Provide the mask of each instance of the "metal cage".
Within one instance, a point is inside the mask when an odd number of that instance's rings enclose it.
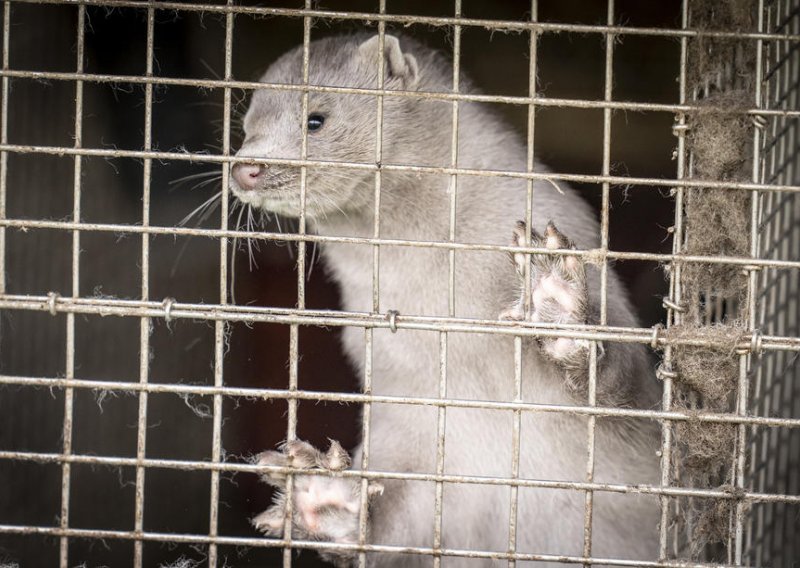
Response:
[[[424,405],[438,409],[436,473],[371,471],[368,450],[348,476],[366,480],[405,479],[435,484],[437,531],[431,548],[369,543],[365,521],[355,549],[363,566],[368,552],[427,555],[438,565],[442,558],[493,559],[511,566],[518,562],[657,567],[706,566],[706,557],[688,555],[682,502],[697,499],[731,502],[730,535],[714,565],[792,567],[800,560],[800,401],[796,384],[800,379],[800,234],[797,172],[800,64],[800,1],[760,0],[753,7],[759,25],[751,31],[692,28],[689,1],[658,9],[660,21],[621,22],[623,1],[584,3],[586,18],[543,17],[547,2],[445,3],[427,10],[418,3],[325,9],[308,0],[301,7],[249,2],[164,2],[152,0],[7,0],[3,1],[2,100],[0,104],[0,502],[0,566],[105,564],[143,566],[318,565],[312,551],[332,546],[321,541],[262,538],[248,526],[248,519],[270,499],[249,456],[284,439],[325,437],[301,417],[319,416],[345,444],[368,437],[371,404]],[[451,102],[455,117],[462,102],[496,105],[523,123],[529,151],[527,171],[505,172],[460,168],[455,154],[449,167],[381,164],[380,147],[372,163],[273,160],[300,168],[326,167],[373,172],[378,196],[383,171],[405,171],[460,176],[506,176],[533,181],[580,184],[590,189],[601,220],[601,248],[579,253],[603,266],[635,264],[630,286],[644,266],[667,266],[670,279],[640,291],[643,304],[660,295],[647,325],[622,329],[606,326],[605,302],[600,325],[556,328],[456,317],[450,280],[450,315],[399,314],[379,302],[380,246],[425,247],[448,251],[452,275],[457,251],[514,252],[514,247],[460,243],[456,241],[422,242],[381,238],[378,211],[373,236],[348,238],[309,234],[303,217],[286,231],[273,220],[259,230],[233,216],[227,178],[239,140],[236,116],[248,93],[265,85],[239,76],[244,52],[271,42],[308,45],[320,22],[330,27],[371,25],[381,34],[400,26],[439,37],[452,51],[454,87],[450,93],[399,93]],[[663,406],[647,410],[599,407],[594,400],[568,407],[525,401],[519,392],[523,338],[562,335],[598,342],[637,342],[665,352],[666,370],[676,342],[661,328],[681,321],[681,267],[694,262],[738,266],[747,272],[747,303],[753,306],[737,349],[741,371],[732,411],[698,413],[673,406],[673,375],[662,372]],[[445,416],[451,408],[482,408],[508,412],[515,421],[514,464],[519,464],[519,422],[523,412],[572,413],[588,418],[586,479],[567,481],[505,477],[455,475],[444,472]],[[697,37],[730,38],[756,45],[755,91],[745,115],[755,121],[751,182],[699,182],[691,177],[685,118],[698,107],[687,81],[688,43]],[[584,554],[568,556],[516,548],[516,519],[510,514],[508,551],[448,549],[441,542],[442,487],[456,483],[508,486],[512,512],[519,488],[560,489],[585,495]],[[338,353],[338,330],[346,326],[361,328],[370,362],[374,330],[423,330],[438,334],[443,354],[438,397],[372,395],[370,363],[359,378]],[[515,336],[516,399],[477,402],[447,397],[447,338],[463,332]],[[661,500],[660,555],[647,562],[592,557],[592,496],[597,492],[649,494]],[[750,256],[693,257],[682,250],[685,193],[708,187],[746,193],[751,197]],[[657,421],[662,427],[661,479],[658,485],[596,483],[593,476],[594,424],[602,416]],[[731,487],[686,487],[673,463],[676,425],[689,420],[737,426]],[[372,312],[339,311],[329,290],[307,280],[315,246],[328,242],[345,242],[374,249]],[[465,95],[457,90],[469,39],[480,32],[514,38],[524,46],[516,70],[528,74],[520,89]],[[540,111],[590,113],[597,126],[592,168],[535,171],[533,157],[536,141],[549,131]],[[600,42],[595,94],[539,92],[546,39],[556,37]],[[631,87],[626,98],[617,97],[618,57],[627,41],[660,42],[659,52],[679,77],[674,97],[653,99]],[[623,174],[615,165],[618,133],[639,114],[654,117],[644,132],[678,143],[673,157],[662,151],[660,166]],[[654,250],[635,247],[639,229],[613,243],[615,206],[629,186],[647,192],[646,210],[661,208],[672,239],[653,233]],[[180,219],[207,198],[166,192],[171,178],[197,174],[200,165],[221,181],[220,207],[189,228]],[[242,241],[264,245],[258,258],[274,266],[271,277],[283,283],[265,298],[238,250]],[[384,89],[275,84],[271,89],[370,95],[381,108]],[[170,59],[177,41],[210,58]],[[180,122],[189,98],[204,120]],[[324,371],[344,377],[332,386],[311,377]],[[280,378],[269,383],[254,378],[265,365]],[[219,132],[200,123],[218,120]],[[297,251],[290,259],[277,243]]]
[[[746,475],[748,487],[763,493],[798,494],[798,432],[793,429],[766,428],[752,430],[748,436],[749,465]],[[746,560],[750,565],[792,566],[800,557],[797,542],[797,526],[791,519],[797,515],[797,504],[776,502],[754,505],[749,512],[745,542]],[[759,416],[797,417],[799,412],[796,391],[799,370],[796,353],[765,354],[756,366],[749,412]],[[800,239],[798,217],[800,211],[796,197],[791,191],[759,196],[759,257],[778,260],[797,258]],[[757,310],[756,326],[767,334],[798,336],[798,279],[787,273],[766,270],[759,276],[756,294]],[[760,151],[761,164],[760,179],[763,183],[792,184],[797,182],[796,126],[791,119],[783,118],[775,121],[765,130]],[[765,48],[763,66],[763,107],[790,110],[797,106],[797,61],[787,46],[772,45]],[[791,2],[773,2],[764,10],[764,29],[785,33],[799,29],[798,5]]]

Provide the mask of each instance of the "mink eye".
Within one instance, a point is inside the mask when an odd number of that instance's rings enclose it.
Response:
[[[308,118],[307,127],[309,132],[317,131],[322,128],[326,118],[322,115],[317,113],[311,113]]]

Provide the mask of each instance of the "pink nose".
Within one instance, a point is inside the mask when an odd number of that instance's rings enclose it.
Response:
[[[236,163],[232,169],[232,175],[242,190],[249,191],[257,188],[263,179],[266,168],[264,165],[241,163]]]

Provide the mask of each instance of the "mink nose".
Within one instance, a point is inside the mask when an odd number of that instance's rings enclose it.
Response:
[[[249,191],[255,189],[261,182],[264,176],[266,170],[266,166],[256,164],[238,163],[233,166],[231,173],[241,189],[245,191]]]

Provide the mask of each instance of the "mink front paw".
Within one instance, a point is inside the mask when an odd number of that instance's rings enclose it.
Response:
[[[500,319],[560,324],[586,324],[588,319],[588,295],[584,262],[580,257],[557,254],[546,254],[528,255],[521,253],[512,253],[519,277],[520,295],[512,306],[500,314]],[[550,359],[568,368],[581,368],[588,357],[589,341],[576,339],[544,337],[539,340],[543,353]],[[536,230],[531,231],[530,246],[551,249],[576,249],[575,245],[550,222],[541,236]],[[530,307],[526,310],[524,276],[525,262],[530,262],[531,294]],[[523,246],[525,242],[525,223],[520,221],[514,229],[512,241],[513,246]]]
[[[279,451],[267,451],[257,456],[257,464],[263,466],[290,467],[309,471],[307,474],[294,473],[291,493],[292,527],[292,538],[347,544],[358,543],[361,502],[361,481],[355,478],[339,476],[335,474],[350,467],[350,458],[338,442],[332,440],[328,452],[322,453],[308,443],[301,441],[291,441],[283,445]],[[267,536],[282,537],[287,511],[286,474],[268,472],[263,475],[263,479],[278,490],[271,506],[252,520],[253,525]],[[319,552],[322,557],[344,566],[349,565],[356,553],[339,551],[334,552]],[[378,482],[370,482],[367,498],[383,492],[383,488]]]

